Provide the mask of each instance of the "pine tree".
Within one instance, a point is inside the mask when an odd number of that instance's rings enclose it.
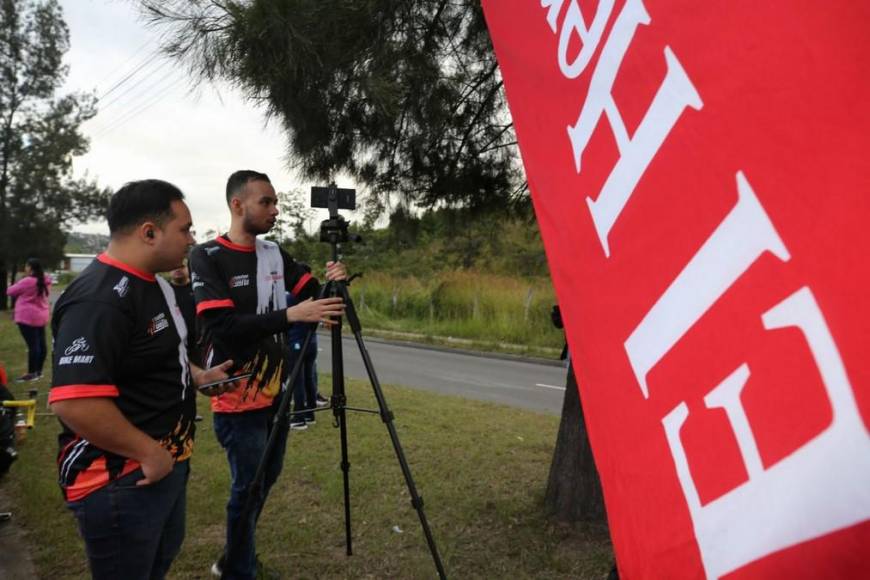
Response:
[[[170,29],[166,50],[186,63],[195,79],[230,81],[285,126],[289,155],[304,178],[325,182],[339,174],[348,175],[369,193],[369,211],[382,212],[391,194],[426,208],[442,204],[490,206],[525,198],[526,192],[518,162],[512,124],[505,105],[502,82],[478,0],[259,0],[252,2],[201,0],[142,0],[143,9],[153,22]]]

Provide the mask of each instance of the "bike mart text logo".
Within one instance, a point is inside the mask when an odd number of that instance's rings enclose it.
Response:
[[[77,352],[85,352],[89,350],[90,346],[87,341],[84,337],[79,337],[72,342],[64,351],[64,355],[67,356],[71,355]]]

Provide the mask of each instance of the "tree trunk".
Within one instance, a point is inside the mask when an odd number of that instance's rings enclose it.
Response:
[[[599,476],[597,472],[587,434],[575,376],[570,365],[558,436],[549,474],[545,499],[545,510],[552,519],[562,522],[591,521],[606,521],[606,516]]]

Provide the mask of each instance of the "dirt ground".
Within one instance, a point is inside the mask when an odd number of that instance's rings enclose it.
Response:
[[[5,578],[19,580],[35,580],[37,577],[28,545],[26,532],[15,519],[14,511],[11,507],[11,502],[7,494],[2,488],[2,482],[0,482],[0,513],[12,511],[13,515],[11,519],[0,521],[0,567],[0,578]]]

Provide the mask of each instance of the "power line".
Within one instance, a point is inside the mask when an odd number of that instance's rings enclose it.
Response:
[[[138,108],[131,111],[125,116],[117,120],[113,125],[109,125],[93,136],[94,139],[101,137],[115,130],[162,100],[165,95],[172,89],[186,79],[182,76],[172,83],[168,85],[151,100],[145,103]]]
[[[159,50],[155,50],[146,60],[125,76],[119,81],[117,82],[104,93],[97,98],[101,101],[105,98],[120,87],[143,68],[148,65],[161,55],[160,54]]]
[[[149,45],[152,41],[151,39],[147,39],[145,42],[135,49],[133,54],[123,63],[114,69],[102,78],[96,83],[96,86],[100,86],[106,81],[113,76],[118,72],[124,68],[138,56],[145,47]]]
[[[125,95],[151,77],[156,73],[166,67],[168,61],[164,60],[160,65],[155,68],[153,68],[146,74],[134,83],[119,93],[115,95],[113,99],[99,107],[103,111],[114,103],[120,100]]]
[[[123,108],[107,119],[105,115],[100,116],[104,109],[102,107],[98,112],[98,118],[100,120],[97,131],[99,132],[107,128],[126,116],[146,100],[162,90],[168,86],[164,81],[171,78],[177,71],[175,68],[171,69],[158,80],[122,103]]]
[[[182,77],[168,85],[151,99],[143,103],[139,106],[114,119],[113,122],[99,130],[94,136],[95,139],[106,135],[114,131],[162,100],[170,90],[174,88],[184,78]]]

